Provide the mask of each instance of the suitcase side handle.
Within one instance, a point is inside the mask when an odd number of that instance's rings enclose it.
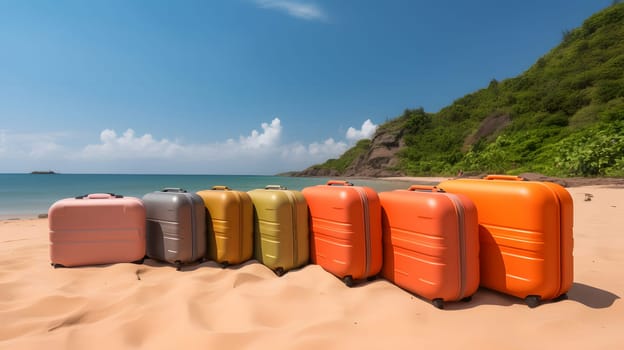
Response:
[[[123,198],[123,195],[120,195],[112,193],[94,193],[92,194],[87,194],[80,196],[75,197],[75,199],[106,199],[119,198]]]
[[[345,186],[353,186],[353,183],[347,182],[349,181],[335,180],[329,180],[327,183],[328,186],[336,185]]]
[[[231,189],[227,186],[217,185],[219,186],[214,186],[213,185],[212,190],[222,190],[224,191],[229,190]]]
[[[286,190],[287,188],[287,187],[279,185],[268,185],[264,187],[266,188],[264,189],[269,190]]]
[[[518,181],[525,181],[527,180],[522,177],[513,175],[488,175],[483,179],[488,180],[499,180]]]
[[[181,193],[186,193],[187,191],[181,188],[165,188],[160,192],[164,192]]]
[[[408,191],[420,191],[439,192],[443,192],[445,191],[435,186],[421,185],[411,185],[408,189]]]

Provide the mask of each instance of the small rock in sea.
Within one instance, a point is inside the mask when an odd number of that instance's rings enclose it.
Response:
[[[39,214],[38,217],[40,219],[44,218],[48,218],[48,214],[47,213],[45,214]]]

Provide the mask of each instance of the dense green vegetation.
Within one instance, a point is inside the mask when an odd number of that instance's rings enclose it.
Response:
[[[426,113],[423,109],[407,110],[399,117],[379,127],[378,133],[391,128],[404,128],[404,140],[406,145],[399,154],[401,171],[408,175],[451,175],[462,169],[469,172],[514,173],[533,171],[555,176],[624,176],[624,4],[615,1],[612,6],[592,16],[579,28],[564,32],[562,42],[520,76],[502,81],[492,80],[487,87],[460,98],[437,113]],[[366,152],[367,142],[360,142],[341,157],[319,166],[344,171],[359,154]]]

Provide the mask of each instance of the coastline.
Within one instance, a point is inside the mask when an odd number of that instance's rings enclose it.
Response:
[[[428,177],[406,176],[382,177],[338,177],[331,177],[332,178],[351,181],[359,185],[370,186],[374,188],[379,192],[397,189],[406,189],[412,184],[436,186],[439,182],[451,179],[455,179],[458,177]],[[549,181],[557,183],[567,188],[572,188],[586,186],[606,186],[616,188],[624,188],[624,178],[555,178],[533,173],[524,173],[519,175],[529,180],[542,181]],[[14,212],[7,214],[0,212],[0,221],[9,220],[15,220],[41,218],[41,216],[47,216],[47,211],[39,210],[30,212],[26,209],[22,212]],[[483,174],[473,176],[465,176],[461,178],[482,178]],[[325,179],[328,177],[309,177],[312,178]]]

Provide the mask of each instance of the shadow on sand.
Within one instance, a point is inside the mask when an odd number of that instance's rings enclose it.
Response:
[[[581,283],[574,282],[567,294],[567,300],[577,302],[593,309],[602,309],[611,307],[617,299],[621,298],[617,295],[610,292]],[[462,310],[480,306],[481,305],[489,305],[510,306],[516,304],[525,304],[524,300],[508,295],[484,288],[480,288],[473,296],[471,301],[466,303],[462,302],[450,303],[445,304],[445,309],[452,310]],[[558,303],[559,299],[543,301],[542,304]]]
[[[590,286],[580,283],[574,283],[568,294],[569,299],[580,303],[588,307],[596,309],[608,308],[608,307],[612,306],[615,301],[616,300],[621,298],[617,295],[607,291]]]

